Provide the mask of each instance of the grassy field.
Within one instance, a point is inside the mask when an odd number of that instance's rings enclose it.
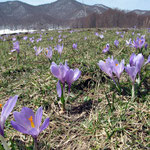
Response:
[[[117,149],[124,150],[131,149],[140,150],[138,149],[146,150],[150,149],[150,75],[150,65],[142,66],[141,75],[142,84],[136,91],[136,96],[134,100],[131,100],[131,82],[126,72],[124,71],[120,79],[121,89],[120,93],[116,90],[115,85],[109,77],[103,72],[102,72],[97,64],[98,62],[112,56],[120,61],[125,58],[125,64],[129,64],[129,58],[133,52],[138,55],[139,51],[126,45],[126,40],[137,38],[137,34],[145,35],[146,42],[148,46],[147,50],[142,49],[142,53],[146,61],[150,53],[150,32],[146,29],[110,29],[82,29],[80,30],[75,30],[71,33],[67,30],[61,32],[55,31],[48,31],[36,33],[15,35],[20,44],[19,63],[17,65],[17,53],[15,52],[11,53],[13,46],[12,36],[3,36],[6,40],[0,40],[0,103],[4,104],[10,96],[19,95],[19,98],[13,111],[20,111],[22,107],[27,107],[32,108],[34,112],[41,106],[44,108],[43,120],[48,117],[50,118],[50,122],[48,128],[41,133],[38,138],[38,150],[97,150],[101,149],[110,150]],[[57,64],[66,62],[66,59],[70,68],[79,68],[81,71],[81,75],[79,79],[72,84],[70,97],[68,99],[66,106],[66,111],[62,114],[60,107],[56,89],[56,84],[58,80],[52,74],[50,70],[51,62],[53,61]],[[26,149],[31,150],[33,141],[31,136],[23,134],[13,129],[10,123],[13,118],[12,112],[5,125],[5,137],[13,150],[24,150]],[[51,46],[53,50],[52,60],[50,62],[44,55],[45,49],[37,56],[35,55],[34,46],[45,48]],[[61,57],[54,48],[58,43],[59,36],[60,34],[63,41],[59,42],[64,44],[64,48]],[[37,40],[42,34],[42,41],[31,43],[28,38],[28,41],[22,40],[23,36],[33,37]],[[108,42],[110,45],[110,52],[105,54],[102,53],[103,48]],[[94,35],[97,32],[104,35],[104,40]],[[118,48],[113,44],[116,39],[120,42]],[[72,47],[72,43],[77,43],[77,48],[75,51]],[[117,36],[116,31],[123,32],[118,35]],[[51,37],[55,38],[52,40],[49,38]],[[0,144],[0,149],[3,149],[1,145]],[[124,35],[123,39],[120,35]]]

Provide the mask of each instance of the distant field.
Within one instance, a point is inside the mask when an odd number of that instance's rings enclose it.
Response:
[[[129,149],[140,150],[146,150],[150,149],[150,75],[150,64],[143,66],[141,72],[141,84],[135,93],[135,99],[131,101],[131,81],[125,70],[121,76],[120,81],[121,92],[120,93],[116,90],[115,85],[109,76],[102,71],[97,64],[100,60],[104,60],[112,56],[120,62],[123,58],[125,61],[125,65],[129,64],[130,55],[134,52],[136,55],[142,53],[146,62],[150,53],[150,32],[146,29],[105,29],[77,29],[79,30],[47,31],[38,33],[9,35],[1,36],[0,43],[0,103],[4,104],[5,102],[10,96],[19,95],[19,98],[13,111],[20,111],[22,107],[27,107],[32,108],[34,112],[41,106],[43,107],[43,120],[48,117],[50,118],[50,122],[48,128],[41,133],[38,138],[38,149],[41,150],[96,150],[103,149],[108,150],[119,149],[125,150]],[[53,76],[50,70],[51,63],[55,62],[56,64],[67,62],[69,67],[73,69],[78,68],[81,70],[81,77],[71,85],[71,93],[66,104],[66,111],[62,114],[59,104],[56,88],[56,84],[58,79]],[[5,136],[13,150],[24,149],[32,150],[32,140],[31,136],[23,134],[13,129],[10,123],[13,119],[13,115],[10,115],[5,124]],[[138,35],[140,37],[145,34],[145,41],[148,45],[146,50],[143,46],[141,51],[135,48],[126,45],[126,40],[132,39],[132,41],[137,38]],[[13,48],[13,43],[12,38],[16,37],[16,41],[19,41],[20,47],[19,60],[17,65],[17,52],[10,52]],[[53,52],[52,59],[49,61],[47,57],[45,56],[46,50],[51,45]],[[59,44],[64,46],[61,57],[55,49],[56,44]],[[43,50],[37,57],[35,54],[34,46],[43,48]],[[108,53],[101,53],[107,43],[109,43],[110,47]],[[115,39],[119,41],[118,48],[114,44]],[[104,35],[104,39],[102,39],[94,34]],[[72,48],[73,43],[77,43],[77,49]],[[29,38],[34,37],[34,42],[32,43]],[[28,37],[27,40],[23,40],[24,35]],[[36,40],[41,37],[43,39],[38,42]],[[65,97],[67,97],[67,85],[66,90]],[[121,33],[116,34],[116,30]],[[52,36],[54,40],[50,40]],[[3,149],[1,144],[0,149]]]

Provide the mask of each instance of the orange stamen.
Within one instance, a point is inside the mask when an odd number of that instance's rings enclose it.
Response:
[[[28,119],[31,123],[31,127],[34,128],[35,128],[34,122],[33,121],[33,117],[32,116]]]
[[[118,64],[115,65],[118,66]]]
[[[0,104],[0,108],[2,108],[2,104]]]

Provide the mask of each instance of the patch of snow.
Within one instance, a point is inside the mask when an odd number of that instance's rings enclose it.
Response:
[[[108,9],[108,7],[101,4],[95,4],[94,6],[100,7],[106,9]]]
[[[26,29],[20,30],[14,30],[6,29],[2,29],[4,30],[0,30],[0,35],[5,34],[11,34],[18,33],[22,33],[35,32],[37,30],[24,30]]]
[[[139,15],[142,15],[146,13],[145,11],[135,10],[134,12]]]

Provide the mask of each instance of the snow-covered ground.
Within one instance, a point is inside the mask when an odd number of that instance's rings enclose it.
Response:
[[[14,30],[6,29],[2,29],[4,30],[0,30],[0,35],[4,34],[8,34],[19,33],[24,33],[33,32],[37,30],[24,30],[26,29],[20,30]]]

